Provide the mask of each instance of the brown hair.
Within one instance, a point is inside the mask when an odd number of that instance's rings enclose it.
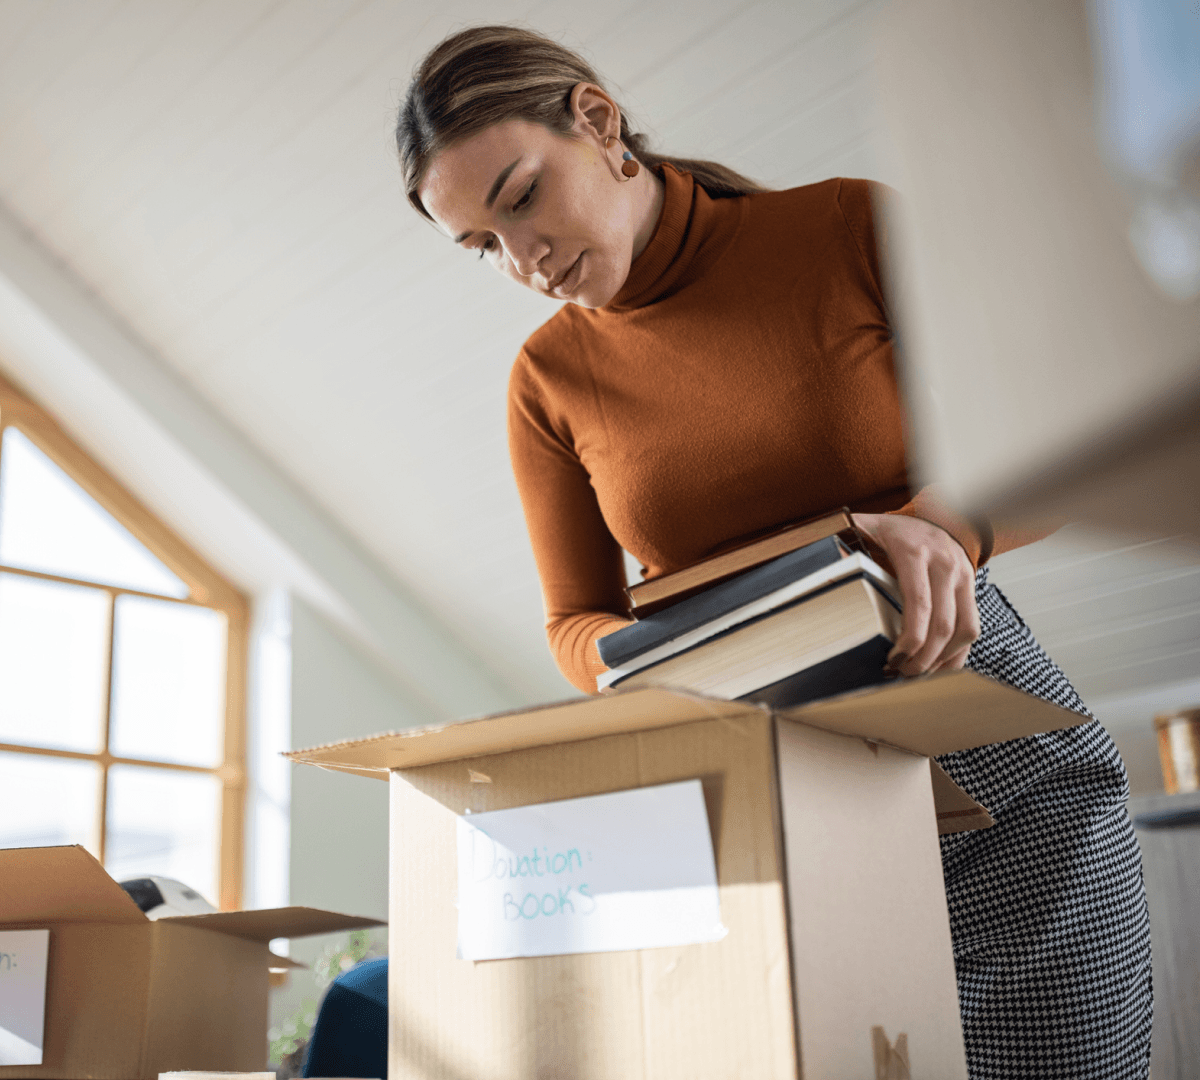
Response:
[[[430,216],[416,194],[430,159],[444,148],[493,124],[518,119],[539,123],[565,135],[572,129],[571,91],[581,81],[603,86],[596,72],[582,57],[558,43],[531,30],[502,25],[472,27],[449,36],[426,56],[416,71],[398,115],[396,137],[406,194],[411,204],[426,217]],[[620,140],[649,168],[666,162],[690,174],[712,198],[729,198],[767,190],[736,172],[715,162],[671,157],[649,151],[646,135],[630,131],[626,112],[622,108]]]

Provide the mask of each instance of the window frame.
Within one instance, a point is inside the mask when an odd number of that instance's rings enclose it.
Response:
[[[108,811],[108,773],[110,766],[129,764],[217,776],[221,783],[217,904],[220,910],[239,910],[243,900],[247,772],[246,693],[248,654],[249,603],[246,597],[79,445],[48,412],[0,375],[0,458],[4,428],[16,427],[188,587],[187,598],[165,596],[83,579],[77,579],[0,564],[0,572],[101,590],[109,594],[109,621],[107,647],[107,679],[102,719],[102,749],[96,753],[0,742],[1,752],[94,761],[101,769],[95,843],[102,863],[105,855]],[[221,611],[227,619],[226,682],[223,760],[214,768],[111,755],[109,745],[113,658],[113,631],[118,595],[138,596]]]

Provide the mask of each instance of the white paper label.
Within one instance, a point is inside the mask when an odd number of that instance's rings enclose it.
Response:
[[[33,1065],[42,1064],[49,930],[0,931],[0,1065]]]
[[[473,960],[642,949],[718,941],[727,933],[720,921],[716,868],[700,780],[689,781],[465,816],[458,819],[458,957]]]

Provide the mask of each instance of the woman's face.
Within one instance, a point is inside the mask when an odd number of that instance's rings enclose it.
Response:
[[[605,149],[606,130],[620,117],[604,119],[604,101],[589,110],[580,86],[572,96],[578,122],[572,136],[562,135],[536,123],[516,120],[499,123],[448,147],[433,159],[417,193],[433,219],[455,242],[515,281],[549,297],[593,308],[608,304],[624,284],[633,260],[650,240],[661,205],[660,183],[647,168],[629,182],[620,174],[621,146],[614,141]]]

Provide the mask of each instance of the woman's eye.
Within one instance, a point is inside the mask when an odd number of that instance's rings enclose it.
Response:
[[[494,248],[494,238],[490,238],[479,248],[479,259],[483,259],[487,253]]]
[[[535,179],[525,193],[516,203],[513,208],[516,211],[522,209],[529,203],[534,192],[537,186],[537,182]]]

